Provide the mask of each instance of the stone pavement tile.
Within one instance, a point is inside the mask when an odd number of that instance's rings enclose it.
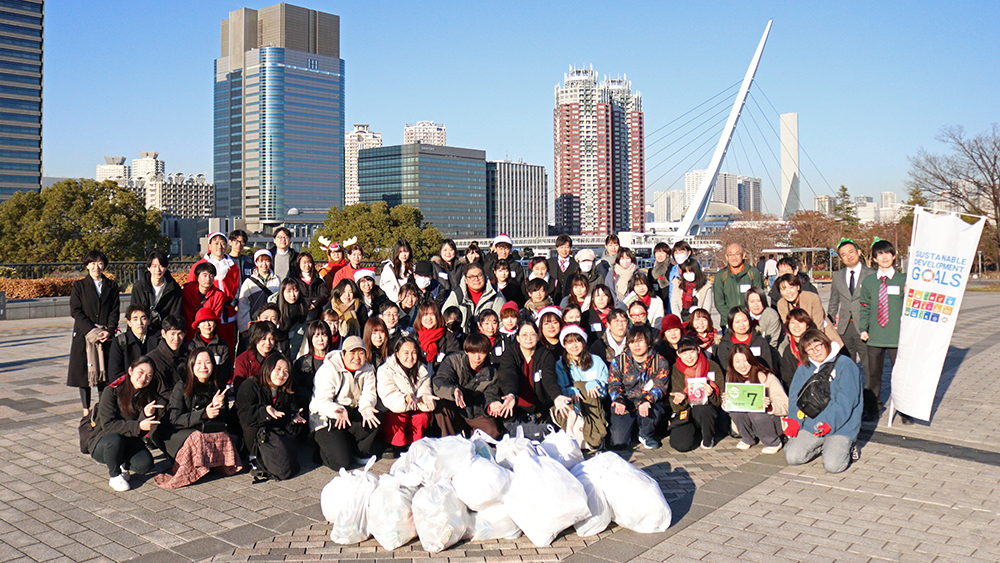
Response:
[[[645,551],[645,547],[627,542],[618,540],[614,538],[609,538],[587,547],[581,552],[611,561],[616,562],[623,563],[639,555]],[[538,553],[542,553],[541,548]]]
[[[207,537],[175,546],[172,550],[190,559],[195,560],[206,558],[224,551],[230,551],[236,546],[215,538]]]

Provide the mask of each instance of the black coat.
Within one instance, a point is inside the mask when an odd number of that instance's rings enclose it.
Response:
[[[548,258],[548,266],[550,277],[556,280],[556,284],[553,297],[554,302],[559,303],[564,296],[568,294],[570,281],[575,274],[579,272],[579,265],[573,256],[569,256],[569,262],[565,272],[560,270],[558,260],[558,255]]]
[[[182,361],[186,361],[191,351],[198,347],[204,347],[208,349],[212,356],[215,365],[214,370],[215,378],[220,388],[224,388],[232,378],[234,367],[234,360],[231,355],[229,344],[223,340],[217,334],[207,343],[201,339],[200,335],[196,335],[194,340],[184,342],[181,348],[181,355]],[[180,380],[186,380],[186,373],[180,372]]]
[[[108,368],[107,372],[109,381],[113,381],[126,372],[132,361],[149,353],[157,347],[159,341],[158,334],[148,332],[144,341],[140,341],[127,327],[124,332],[117,335],[112,342],[110,350]]]
[[[487,415],[486,408],[490,403],[501,400],[497,369],[491,362],[486,361],[478,372],[474,372],[468,362],[468,356],[464,351],[451,354],[445,357],[439,368],[432,377],[432,389],[435,395],[443,400],[454,401],[454,392],[456,388],[461,390],[466,405],[465,409],[460,409],[464,418],[471,419]]]
[[[86,335],[97,325],[105,326],[112,336],[116,333],[120,316],[120,295],[118,283],[102,275],[102,290],[99,296],[94,281],[88,276],[73,283],[70,296],[70,310],[74,323],[68,368],[67,385],[74,387],[90,387],[87,373],[88,369],[86,349]],[[106,368],[109,368],[109,354],[112,338],[102,345]]]
[[[248,379],[239,388],[235,404],[241,427],[245,430],[249,428],[268,428],[274,430],[290,429],[295,413],[299,410],[293,394],[279,391],[276,398],[272,399],[271,389],[258,383],[256,379]],[[277,419],[271,418],[266,411],[266,406],[272,406],[284,415]]]
[[[148,333],[159,335],[163,318],[171,314],[183,320],[183,307],[182,288],[169,274],[164,277],[165,285],[160,301],[154,306],[155,294],[148,273],[135,282],[132,289],[131,298],[131,303],[142,304],[149,308],[151,313]]]
[[[555,398],[562,394],[555,368],[557,358],[539,342],[532,355],[531,362],[533,373],[533,389],[538,399],[540,411],[546,412],[552,406]],[[523,370],[525,362],[520,346],[515,345],[508,348],[501,359],[498,380],[502,396],[512,395],[516,397],[520,396],[521,386],[524,379]]]
[[[185,361],[186,357],[183,353],[183,345],[176,351],[171,350],[165,340],[161,340],[155,349],[148,354],[153,363],[154,371],[154,381],[149,385],[155,389],[162,405],[168,405],[173,386],[179,381],[185,381],[186,373]]]
[[[766,340],[759,332],[753,331],[749,345],[753,352],[755,348],[759,349],[758,360],[774,373],[780,377],[780,368],[781,362],[776,350],[769,345]],[[716,350],[715,359],[725,369],[728,365],[730,353],[734,345],[729,333],[723,336]]]
[[[331,294],[329,289],[323,279],[317,273],[306,287],[305,296],[306,301],[311,307],[307,319],[310,321],[317,319],[322,311],[330,301]]]
[[[122,387],[109,385],[102,393],[99,401],[95,427],[88,443],[88,450],[92,452],[95,446],[102,437],[111,434],[118,434],[126,438],[138,438],[147,433],[139,428],[139,422],[145,418],[143,411],[144,407],[154,398],[155,390],[148,387],[140,391],[133,400],[136,412],[135,417],[126,417],[121,411],[118,400],[118,393]]]
[[[219,415],[214,419],[208,419],[205,409],[212,402],[217,388],[212,385],[196,385],[191,396],[185,396],[186,382],[179,382],[172,390],[165,420],[160,429],[161,435],[165,437],[164,447],[166,452],[171,458],[175,458],[188,436],[196,430],[207,432],[225,431],[226,411],[225,401]]]
[[[513,301],[517,305],[519,309],[523,308],[527,298],[519,279],[509,278],[506,287],[501,290],[498,287],[497,292],[501,294],[505,303],[511,301]]]
[[[323,363],[323,359],[315,359],[312,354],[306,354],[295,360],[292,366],[291,372],[292,384],[295,397],[299,408],[303,408],[305,413],[308,411],[309,403],[312,397],[315,375],[319,368]]]
[[[299,252],[290,246],[288,250],[289,256],[289,269],[286,277],[290,277],[294,279],[301,279],[300,271],[298,265],[297,260]],[[269,249],[272,256],[272,262],[277,254],[277,247],[272,245]]]

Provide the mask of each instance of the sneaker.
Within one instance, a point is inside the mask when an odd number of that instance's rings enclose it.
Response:
[[[128,481],[121,475],[110,477],[109,482],[109,486],[114,490],[120,492],[124,492],[130,490],[130,486]]]
[[[778,452],[782,449],[782,445],[780,443],[775,446],[770,446],[762,448],[761,453],[770,455]]]
[[[701,445],[701,449],[710,449],[714,448],[715,444],[714,437],[709,437],[704,439]]]
[[[648,450],[652,450],[657,449],[661,447],[661,443],[653,437],[647,438],[640,436],[639,441],[643,448]]]
[[[737,448],[740,450],[749,450],[754,445],[752,444],[741,441],[737,444]]]
[[[131,472],[126,468],[124,464],[120,465],[121,476],[126,482],[130,482]]]

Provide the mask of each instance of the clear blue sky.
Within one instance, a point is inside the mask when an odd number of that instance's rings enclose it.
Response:
[[[908,160],[918,149],[945,150],[934,138],[942,126],[961,125],[975,134],[1000,118],[1000,1],[967,2],[569,2],[343,2],[308,0],[294,3],[341,16],[341,56],[346,62],[346,124],[369,123],[386,144],[401,144],[404,124],[426,119],[447,124],[449,145],[487,150],[487,159],[520,159],[547,167],[552,185],[553,146],[553,89],[571,65],[592,66],[602,75],[626,75],[642,96],[647,135],[741,79],[768,19],[775,19],[752,92],[763,91],[779,112],[798,112],[800,143],[834,189],[844,183],[855,195],[895,191],[904,199]],[[106,154],[138,158],[140,150],[158,150],[171,172],[212,174],[212,61],[220,55],[220,22],[239,7],[263,8],[274,1],[47,2],[45,40],[44,175],[91,178]],[[780,169],[768,150],[778,155],[777,138],[763,121],[777,129],[777,116],[757,93],[762,112],[749,101],[758,126],[744,116],[724,171],[748,173],[749,168],[763,178],[766,207],[775,212]],[[649,191],[669,187],[688,169],[706,167],[708,156],[701,163],[680,161],[686,151],[646,175]],[[801,172],[818,194],[831,193],[804,153]],[[646,162],[648,170],[688,139]],[[813,193],[803,182],[802,200],[811,209]],[[658,181],[652,182],[676,163],[678,167]]]

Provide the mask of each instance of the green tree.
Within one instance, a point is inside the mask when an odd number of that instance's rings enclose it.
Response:
[[[332,206],[324,223],[313,238],[308,249],[316,257],[323,255],[317,238],[322,235],[336,241],[343,241],[356,236],[368,259],[390,259],[393,246],[398,239],[410,242],[415,260],[427,259],[439,251],[443,238],[437,228],[424,222],[422,213],[418,208],[407,205],[399,205],[390,209],[386,202],[376,202],[371,204],[361,203],[348,206],[342,209]]]
[[[859,218],[857,216],[855,207],[851,199],[848,189],[845,185],[841,185],[836,197],[836,203],[832,211],[832,215],[845,225],[846,228],[853,228],[857,226],[859,222]]]
[[[98,182],[87,179],[68,179],[37,192],[18,192],[0,206],[0,262],[24,262],[79,261],[91,249],[100,249],[113,261],[142,259],[152,250],[169,251],[169,238],[161,234],[161,215],[159,210],[146,208],[144,203],[132,192],[119,186],[113,181]]]

